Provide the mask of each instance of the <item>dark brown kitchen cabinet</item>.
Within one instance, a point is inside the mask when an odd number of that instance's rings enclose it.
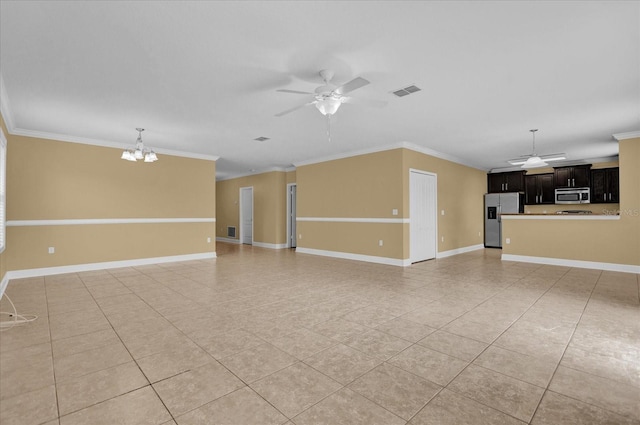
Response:
[[[619,203],[619,168],[607,168],[605,169],[597,169],[591,171],[591,203]]]
[[[555,187],[560,188],[577,187],[575,188],[590,187],[590,172],[591,164],[585,165],[562,167],[554,168],[555,182]]]
[[[545,173],[547,174],[527,175],[525,177],[525,204],[529,205],[550,204],[554,204],[554,193],[555,189],[554,184],[554,173]]]
[[[488,184],[488,193],[518,192],[524,191],[524,179],[525,171],[514,171],[516,172],[494,173],[487,174]]]

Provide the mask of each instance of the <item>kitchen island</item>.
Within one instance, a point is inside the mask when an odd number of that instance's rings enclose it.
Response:
[[[640,269],[640,220],[637,210],[623,211],[619,214],[502,214],[503,251],[502,259],[508,261],[516,261],[586,268],[591,268],[638,273]]]

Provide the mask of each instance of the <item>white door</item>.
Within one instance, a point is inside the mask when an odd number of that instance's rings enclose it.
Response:
[[[296,236],[297,232],[296,227],[296,195],[297,187],[295,183],[287,185],[288,190],[287,197],[287,236],[288,246],[291,248],[295,248],[297,245],[297,240]]]
[[[253,234],[252,230],[253,224],[253,187],[246,187],[244,188],[240,188],[240,223],[241,221],[240,237],[242,243],[252,245],[253,239]]]
[[[415,171],[410,171],[410,261],[413,263],[435,258],[436,256],[437,238],[437,217],[436,176],[433,174]]]

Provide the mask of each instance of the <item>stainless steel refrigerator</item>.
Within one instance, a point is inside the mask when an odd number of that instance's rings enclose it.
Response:
[[[484,203],[484,223],[485,247],[502,248],[502,225],[501,214],[509,213],[513,214],[520,213],[524,213],[524,193],[514,192],[512,193],[491,193],[485,194]]]

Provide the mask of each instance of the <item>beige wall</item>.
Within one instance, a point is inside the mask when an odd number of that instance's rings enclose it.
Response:
[[[409,223],[383,221],[387,219],[409,219],[409,172],[412,168],[437,174],[438,196],[438,210],[445,210],[445,216],[438,215],[438,233],[445,241],[439,243],[438,252],[468,247],[483,243],[482,202],[486,187],[486,172],[406,149],[396,149],[297,167],[297,215],[310,221],[298,221],[298,234],[303,236],[298,241],[298,247],[319,250],[405,260],[409,258]],[[323,219],[354,218],[355,222],[323,221]],[[392,214],[393,208],[398,210],[398,216]],[[383,222],[367,222],[382,218]],[[379,240],[383,240],[383,246],[379,246]]]
[[[8,221],[80,219],[185,219],[196,218],[215,219],[215,162],[159,154],[159,161],[152,164],[127,162],[120,159],[121,150],[117,149],[11,135],[7,133],[8,144],[7,161],[7,217]],[[215,223],[98,224],[21,226],[7,228],[7,248],[2,258],[7,271],[89,263],[215,252]],[[55,247],[55,254],[48,254],[47,247]]]
[[[295,182],[295,172],[289,173],[275,171],[232,179],[219,181],[216,183],[217,205],[216,215],[217,219],[217,236],[226,238],[227,232],[227,226],[236,226],[236,239],[240,236],[239,217],[239,207],[240,187],[253,187],[254,202],[253,209],[254,218],[253,225],[253,242],[280,245],[286,243],[286,185],[292,177]]]
[[[7,271],[4,250],[0,255],[0,282],[3,280]],[[0,114],[0,126],[6,138],[7,136],[8,138],[8,133],[4,120]],[[6,240],[6,232],[5,234],[5,242]]]
[[[391,150],[302,166],[296,169],[297,191],[297,217],[311,219],[317,218],[326,219],[344,218],[353,219],[395,219],[405,217],[403,206],[402,149]],[[397,259],[404,259],[402,247],[403,223],[336,222],[316,221],[297,221],[297,233],[303,237],[297,241],[297,247]],[[398,216],[392,215],[392,209],[398,209]],[[383,240],[383,246],[379,247],[378,240]]]
[[[416,169],[433,173],[437,175],[438,229],[438,252],[453,250],[483,244],[484,240],[483,204],[486,191],[486,171],[480,170],[409,150],[404,150],[403,165],[403,177],[404,193],[403,206],[409,218],[409,169]],[[405,258],[409,258],[409,241],[407,237],[404,248]]]
[[[296,183],[296,172],[295,170],[293,171],[286,172],[286,183],[288,184],[292,184]]]
[[[510,238],[511,242],[508,246],[503,242],[503,254],[609,263],[637,266],[640,265],[640,189],[640,138],[619,141],[620,192],[620,219],[615,221],[581,220],[503,220],[503,238]]]

